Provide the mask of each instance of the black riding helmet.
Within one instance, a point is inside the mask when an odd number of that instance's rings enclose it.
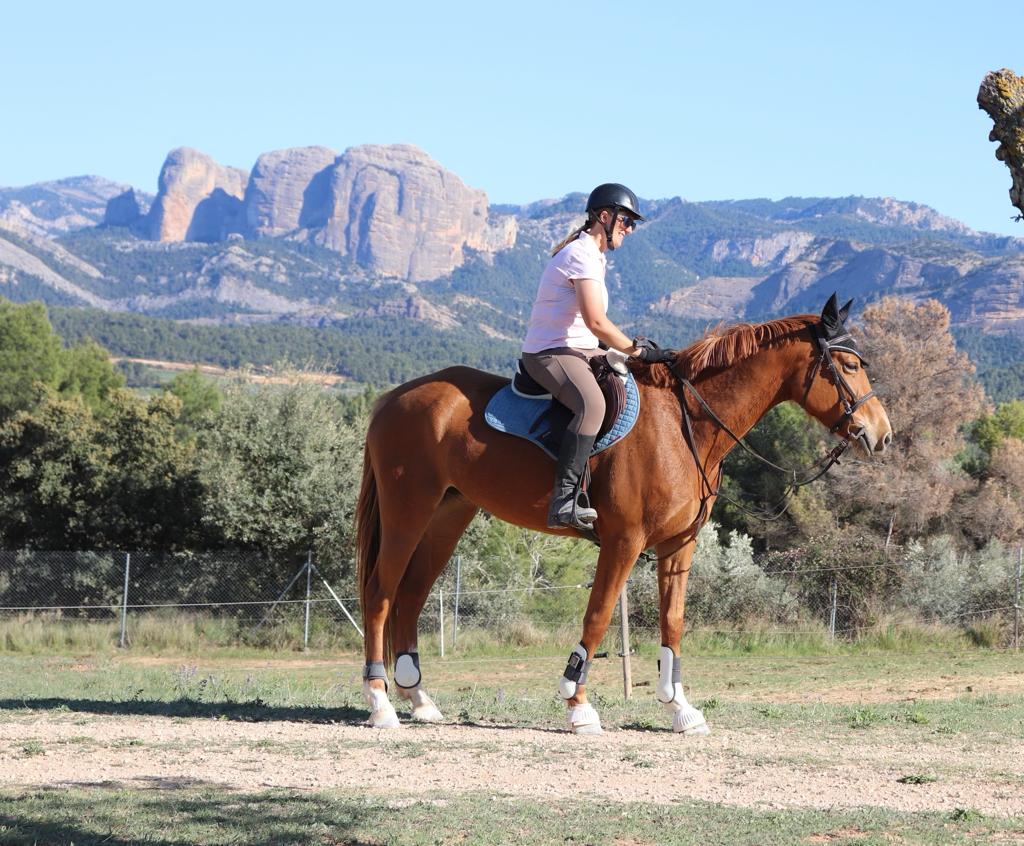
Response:
[[[636,194],[627,187],[618,183],[606,183],[598,186],[589,194],[586,209],[588,217],[597,220],[597,214],[601,209],[610,208],[616,213],[624,211],[637,221],[645,220],[639,210],[639,202]],[[615,220],[613,215],[613,220],[604,226],[608,245],[608,249],[614,249],[612,238]]]

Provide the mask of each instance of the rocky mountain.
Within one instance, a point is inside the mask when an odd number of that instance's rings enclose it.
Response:
[[[248,172],[223,166],[199,151],[181,148],[167,155],[156,197],[91,176],[0,191],[0,294],[11,298],[213,324],[288,324],[367,332],[371,326],[405,323],[475,338],[480,345],[515,344],[523,334],[538,277],[552,245],[578,222],[584,194],[519,206],[489,206],[483,192],[469,187],[416,147],[366,145],[339,153],[322,146],[263,153]],[[833,289],[864,303],[892,292],[913,298],[936,297],[950,307],[956,327],[1024,338],[1024,239],[982,234],[927,207],[886,197],[759,199],[695,203],[676,198],[643,201],[648,220],[610,260],[608,279],[613,317],[629,331],[647,331],[668,343],[682,343],[707,324],[818,309]]]
[[[464,262],[468,251],[491,253],[513,246],[516,233],[515,217],[501,216],[489,221],[486,193],[468,187],[415,146],[408,145],[364,145],[339,154],[323,146],[272,151],[259,157],[250,173],[221,165],[196,149],[180,148],[170,152],[160,173],[158,194],[148,214],[131,214],[131,200],[123,195],[113,198],[105,220],[128,227],[143,237],[160,242],[222,242],[235,235],[247,240],[281,238],[324,246],[371,272],[412,282],[421,282],[449,274]]]
[[[106,208],[109,201],[131,187],[95,176],[80,176],[49,182],[39,183],[20,188],[0,188],[0,228],[18,234],[48,237],[97,225],[103,221]],[[148,210],[152,197],[138,192],[140,214]]]

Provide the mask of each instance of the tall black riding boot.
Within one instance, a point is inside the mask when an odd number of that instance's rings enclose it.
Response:
[[[547,521],[548,528],[558,528],[564,526],[587,530],[591,529],[592,525],[597,518],[597,512],[588,505],[581,505],[578,501],[578,489],[581,478],[597,436],[584,436],[567,431],[561,444],[556,469],[555,481]]]

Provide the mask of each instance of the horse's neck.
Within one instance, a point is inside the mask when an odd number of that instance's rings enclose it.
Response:
[[[722,422],[738,437],[743,437],[773,407],[789,397],[784,387],[791,375],[799,354],[804,348],[802,344],[786,344],[762,348],[751,356],[700,381],[695,386],[705,401]],[[694,424],[695,436],[704,465],[711,468],[719,463],[735,445],[735,440],[702,410],[698,407]],[[694,401],[690,399],[690,408],[694,409]]]

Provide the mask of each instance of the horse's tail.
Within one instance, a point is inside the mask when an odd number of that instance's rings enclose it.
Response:
[[[381,522],[377,484],[368,445],[364,448],[363,474],[356,512],[357,566],[357,576],[364,631],[367,624],[367,591],[369,583],[375,571],[380,550],[381,532]],[[384,658],[385,666],[390,666],[393,658],[390,634],[390,624],[386,621],[384,631]]]

